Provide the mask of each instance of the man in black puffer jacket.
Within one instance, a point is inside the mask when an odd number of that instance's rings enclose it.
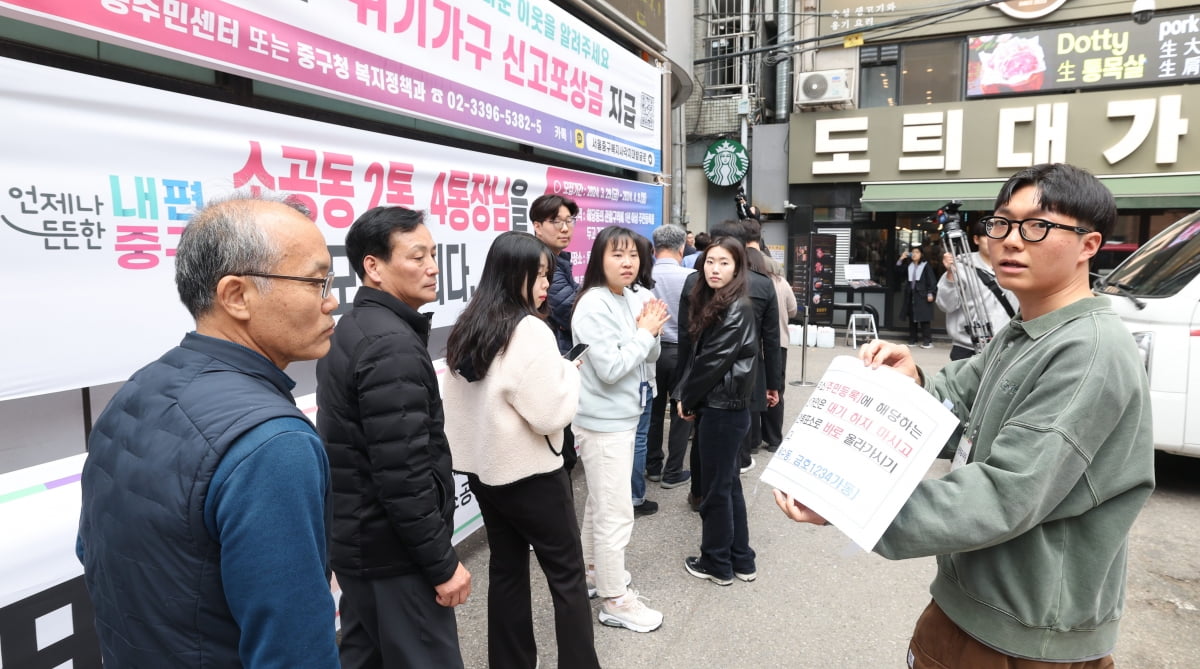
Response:
[[[340,655],[343,667],[463,667],[453,607],[464,602],[470,593],[470,574],[458,559],[451,542],[455,496],[439,386],[427,348],[430,322],[417,310],[436,299],[438,270],[433,239],[423,223],[423,214],[400,207],[377,207],[365,213],[348,229],[346,255],[363,283],[356,293],[353,309],[338,322],[329,354],[317,366],[318,429],[325,440],[333,479],[333,517],[330,561],[343,593],[341,604],[342,636]]]
[[[550,248],[555,257],[555,266],[551,276],[547,302],[549,306],[548,322],[555,335],[560,354],[565,354],[572,348],[571,317],[578,290],[578,286],[573,277],[571,255],[566,249],[570,244],[573,237],[575,218],[579,212],[579,206],[571,199],[561,195],[547,193],[535,199],[530,205],[529,214],[535,236]],[[563,455],[565,469],[570,473],[578,459],[572,427],[568,425],[564,430]]]

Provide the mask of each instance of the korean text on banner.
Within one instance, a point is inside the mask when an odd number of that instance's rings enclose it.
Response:
[[[662,186],[466,151],[205,100],[18,61],[0,58],[0,103],[8,129],[0,141],[0,277],[9,290],[0,293],[0,312],[15,315],[14,325],[0,331],[0,401],[123,380],[178,341],[194,325],[180,303],[173,279],[175,247],[192,213],[212,199],[236,190],[285,192],[307,205],[328,243],[336,276],[332,289],[340,303],[335,317],[349,309],[359,282],[345,255],[346,227],[371,207],[397,205],[421,210],[437,244],[438,294],[430,306],[435,339],[452,325],[473,292],[492,240],[507,230],[532,232],[528,206],[540,194],[550,192],[570,195],[580,207],[569,253],[582,268],[596,232],[608,225],[621,225],[649,237],[662,216]],[[55,281],[44,279],[52,267]]]
[[[888,368],[871,369],[852,356],[839,356],[832,362],[761,477],[763,481],[787,493],[834,524],[864,550],[871,551],[958,425],[958,419],[931,395],[919,389],[910,378]]]
[[[187,3],[116,0],[47,3],[43,0],[0,0],[0,14],[171,58],[348,101],[415,116],[643,172],[662,172],[662,79],[660,70],[547,0],[356,0],[274,3],[251,0],[193,0]]]

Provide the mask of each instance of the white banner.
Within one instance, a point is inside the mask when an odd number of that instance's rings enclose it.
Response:
[[[269,3],[258,0],[0,0],[0,14],[160,55],[324,95],[411,115],[650,173],[662,172],[662,72],[547,0],[313,0]]]
[[[350,306],[357,282],[342,249],[345,230],[359,214],[376,205],[401,205],[426,211],[441,269],[438,301],[430,305],[434,328],[450,327],[470,296],[493,236],[510,229],[530,231],[526,212],[533,199],[547,191],[570,195],[582,208],[570,250],[580,274],[597,228],[616,223],[649,236],[662,217],[662,189],[658,186],[480,154],[184,96],[0,58],[0,108],[4,109],[5,132],[0,140],[0,278],[0,311],[7,316],[0,337],[0,400],[120,381],[176,343],[194,325],[179,301],[174,284],[173,252],[184,224],[205,200],[238,189],[267,189],[294,193],[308,202],[328,240],[338,278],[335,283],[341,314]]]

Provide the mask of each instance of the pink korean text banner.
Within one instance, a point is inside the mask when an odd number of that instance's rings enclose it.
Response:
[[[5,110],[6,131],[0,142],[0,277],[7,288],[0,296],[6,326],[0,332],[0,400],[120,381],[173,345],[194,325],[178,298],[174,284],[174,253],[180,235],[194,211],[208,200],[240,189],[293,193],[307,204],[327,239],[337,275],[333,288],[345,313],[359,284],[342,247],[347,227],[368,208],[385,204],[423,210],[436,243],[440,269],[438,299],[428,306],[435,328],[450,327],[476,287],[492,238],[507,230],[532,231],[527,210],[534,198],[549,191],[571,196],[581,207],[569,252],[576,263],[584,263],[598,229],[617,224],[649,236],[661,220],[663,201],[660,186],[469,152],[174,94],[0,58],[0,107]]]
[[[314,0],[270,3],[250,0],[0,0],[0,14],[88,37],[261,80],[423,118],[640,171],[657,173],[662,171],[662,72],[547,0]]]

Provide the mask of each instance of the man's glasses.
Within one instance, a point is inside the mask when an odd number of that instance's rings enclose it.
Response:
[[[569,216],[568,217],[559,219],[549,219],[543,222],[558,228],[566,227],[570,227],[574,225],[577,217]]]
[[[265,273],[245,272],[238,274],[238,276],[248,276],[264,278],[290,280],[303,282],[321,286],[321,300],[328,298],[336,274],[332,270],[324,278],[292,276]]]
[[[979,219],[987,236],[994,239],[1004,239],[1008,237],[1013,226],[1017,226],[1021,238],[1028,242],[1035,243],[1044,240],[1052,228],[1056,228],[1074,232],[1081,235],[1095,232],[1084,227],[1064,225],[1038,218],[1031,218],[1018,221],[999,216],[990,216]]]

